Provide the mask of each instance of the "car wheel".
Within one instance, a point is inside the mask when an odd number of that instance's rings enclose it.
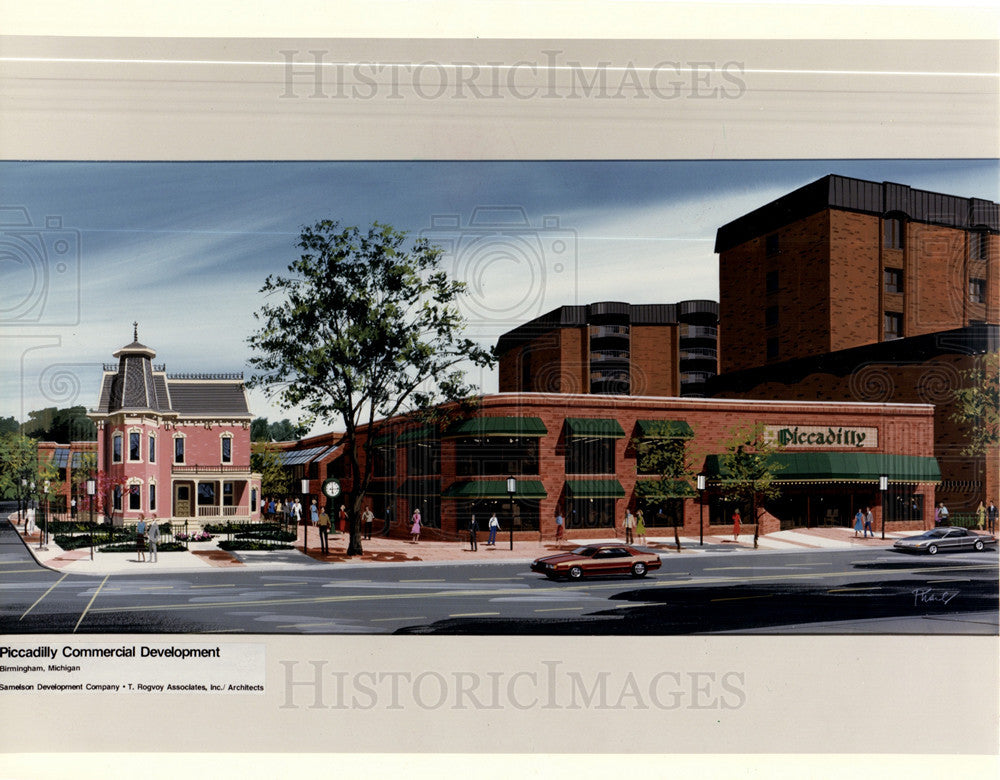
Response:
[[[578,566],[574,566],[569,569],[568,575],[569,579],[574,580],[578,580],[582,578],[583,574],[583,570]]]
[[[938,548],[937,546],[932,544],[927,549],[928,554],[930,555],[934,555],[938,552]]]
[[[647,567],[645,563],[641,562],[636,562],[632,568],[632,575],[635,577],[640,578],[645,576],[647,572]]]
[[[983,550],[984,549],[984,545],[982,541],[981,540],[977,540],[974,544],[974,549],[978,552]]]

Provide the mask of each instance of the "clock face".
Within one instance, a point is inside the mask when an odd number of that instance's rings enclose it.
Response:
[[[323,483],[322,489],[324,494],[330,498],[335,498],[340,494],[341,490],[339,482],[334,479],[330,479]]]

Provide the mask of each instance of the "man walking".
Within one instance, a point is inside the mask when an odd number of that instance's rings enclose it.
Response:
[[[495,546],[496,537],[499,530],[499,522],[494,511],[488,522],[489,536],[487,546]]]
[[[864,530],[863,537],[867,538],[870,533],[873,539],[875,537],[872,526],[873,522],[873,514],[870,509],[871,508],[866,507],[864,517]]]
[[[330,518],[325,510],[318,514],[317,526],[319,531],[321,551],[322,554],[329,554],[329,533],[331,522]]]
[[[556,542],[561,543],[564,533],[565,520],[561,512],[557,512],[555,520],[556,526]]]
[[[987,521],[988,525],[987,529],[990,534],[996,533],[996,528],[998,517],[998,513],[1000,511],[992,498],[987,509]]]
[[[625,520],[624,518],[625,541],[626,544],[633,544],[633,530],[635,521],[630,509],[626,509]]]
[[[372,509],[367,506],[362,516],[362,520],[364,525],[364,534],[363,538],[367,540],[371,540],[373,527],[374,515]]]
[[[474,512],[470,519],[469,530],[470,550],[475,552],[478,548],[477,541],[478,525]]]

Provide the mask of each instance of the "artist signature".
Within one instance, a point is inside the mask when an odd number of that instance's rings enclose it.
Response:
[[[960,593],[957,591],[939,590],[930,588],[921,588],[913,590],[914,598],[914,605],[936,603],[947,604]]]

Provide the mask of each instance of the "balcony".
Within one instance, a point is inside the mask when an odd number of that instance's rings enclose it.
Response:
[[[712,339],[714,340],[718,338],[718,328],[713,326],[701,326],[682,323],[679,327],[679,335],[680,339]]]
[[[629,350],[608,349],[592,350],[590,356],[590,360],[591,364],[606,363],[627,363],[630,358],[630,354]]]
[[[249,508],[240,506],[227,506],[203,505],[197,507],[197,516],[200,518],[208,518],[221,517],[230,518],[234,517],[249,518],[250,514]]]
[[[172,475],[202,475],[207,476],[212,475],[216,476],[221,475],[240,475],[249,478],[251,473],[250,467],[230,464],[221,464],[212,466],[200,465],[202,466],[172,465]]]

